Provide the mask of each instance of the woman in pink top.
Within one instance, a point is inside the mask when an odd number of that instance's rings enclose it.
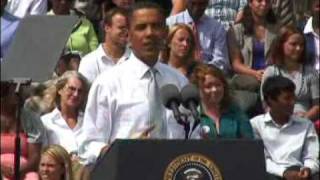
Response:
[[[1,149],[1,173],[3,179],[14,179],[14,159],[15,145],[16,127],[17,119],[15,116],[17,105],[17,98],[13,92],[15,87],[10,85],[1,83]],[[40,158],[41,140],[43,129],[40,120],[36,122],[35,116],[23,110],[22,109],[21,120],[21,130],[20,134],[21,142],[20,169],[20,177],[23,179],[38,179],[36,171],[38,162]]]

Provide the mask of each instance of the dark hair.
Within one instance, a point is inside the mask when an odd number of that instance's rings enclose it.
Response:
[[[190,82],[194,84],[199,88],[203,85],[205,78],[206,75],[211,75],[218,79],[223,83],[224,91],[224,95],[221,101],[221,110],[223,110],[227,109],[230,105],[231,101],[231,97],[229,91],[229,86],[227,81],[225,77],[223,72],[218,68],[213,65],[200,63],[196,65],[197,66],[193,69],[193,73],[192,73],[190,78]]]
[[[99,21],[103,18],[102,11],[103,8],[105,12],[106,11],[117,6],[110,0],[88,0],[88,2],[87,6],[85,10],[85,13],[87,17],[90,21]]]
[[[274,64],[278,66],[282,66],[284,64],[284,60],[285,58],[283,45],[289,38],[291,36],[294,34],[298,34],[302,36],[304,41],[303,44],[304,47],[300,57],[299,62],[302,63],[304,62],[305,54],[306,54],[305,45],[304,35],[303,34],[299,29],[292,25],[288,25],[283,27],[280,29],[279,35],[276,39],[271,47],[273,47],[272,48],[270,56],[271,59],[269,61],[270,64]]]
[[[245,31],[244,29],[244,34],[247,35],[253,35],[254,33],[254,22],[251,9],[249,6],[250,5],[246,5],[243,11],[243,17],[240,22],[243,24]],[[268,24],[276,24],[277,22],[277,21],[276,17],[272,9],[270,7],[270,9],[267,14],[266,13],[265,19]]]
[[[12,115],[14,115],[18,104],[17,99],[17,97],[14,92],[15,86],[15,84],[9,82],[3,81],[1,81],[1,85],[0,104],[0,110],[1,108],[0,114],[5,113]]]
[[[262,91],[264,99],[268,105],[268,99],[270,98],[275,100],[281,93],[285,91],[294,92],[295,90],[295,84],[289,79],[285,77],[281,76],[274,76],[267,78],[263,84],[262,89]]]
[[[2,99],[4,97],[8,96],[10,89],[10,83],[6,81],[1,81],[0,84],[0,98]]]
[[[131,11],[130,11],[128,16],[129,18],[129,22],[133,21],[132,20],[132,19],[134,12],[135,12],[142,9],[155,9],[163,16],[164,20],[166,16],[165,13],[165,12],[161,6],[156,3],[147,1],[140,1],[138,2],[133,4]]]
[[[113,8],[106,12],[104,19],[104,24],[107,25],[111,25],[112,23],[112,19],[115,15],[119,15],[118,14],[123,16],[128,17],[128,15],[127,10],[120,8],[116,8],[118,7],[114,8]]]

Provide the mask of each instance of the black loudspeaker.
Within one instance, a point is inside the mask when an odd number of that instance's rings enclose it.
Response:
[[[130,179],[135,180],[182,180],[186,179],[217,180],[232,180],[236,179],[255,180],[262,180],[266,179],[266,175],[263,145],[262,141],[254,140],[219,140],[215,141],[197,140],[116,140],[111,147],[109,151],[98,160],[91,174],[92,180],[126,180]]]

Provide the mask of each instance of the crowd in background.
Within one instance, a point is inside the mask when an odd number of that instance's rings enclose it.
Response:
[[[23,106],[14,92],[15,84],[1,81],[1,176],[5,179],[14,179],[14,166],[15,138],[18,119],[15,112],[21,108],[21,140],[20,173],[24,179],[89,179],[89,174],[99,155],[106,153],[115,139],[132,139],[141,138],[164,139],[181,139],[185,137],[183,127],[175,120],[176,116],[162,104],[159,98],[160,89],[167,84],[174,84],[180,90],[189,83],[199,90],[200,103],[197,109],[200,121],[190,138],[214,140],[218,138],[233,139],[262,139],[265,150],[266,169],[269,179],[319,179],[319,144],[320,122],[319,62],[320,0],[150,0],[146,2],[140,0],[1,0],[1,64],[6,60],[6,55],[11,52],[10,46],[15,39],[16,32],[22,19],[32,15],[63,16],[75,16],[79,19],[61,50],[61,55],[52,73],[52,78],[44,82],[33,83],[24,97]],[[192,125],[196,120],[186,111],[186,113]],[[188,110],[180,107],[182,112]]]

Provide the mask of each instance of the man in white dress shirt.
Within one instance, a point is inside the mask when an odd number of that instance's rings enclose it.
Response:
[[[319,179],[319,140],[312,122],[307,119],[293,115],[293,111],[295,102],[295,84],[290,80],[281,76],[275,76],[267,79],[263,86],[263,95],[266,102],[270,109],[270,112],[257,116],[250,120],[251,124],[253,128],[255,137],[262,140],[264,145],[266,165],[266,169],[270,180],[278,180],[287,179],[291,180],[296,179]]]
[[[122,63],[128,58],[129,54],[129,50],[130,49],[126,48],[128,36],[128,19],[126,11],[122,9],[116,8],[109,11],[106,15],[104,19],[105,42],[99,45],[99,47],[95,50],[83,57],[80,63],[79,68],[79,72],[87,78],[90,83],[91,83],[96,79],[98,75],[114,66]]]
[[[228,74],[230,70],[230,66],[228,53],[226,41],[226,32],[222,24],[221,24],[215,19],[204,14],[205,10],[208,5],[208,0],[187,0],[187,9],[184,11],[175,15],[168,17],[166,21],[168,26],[172,26],[178,23],[189,24],[192,28],[194,32],[195,39],[196,45],[196,52],[199,51],[201,52],[196,53],[196,58],[201,60],[206,63],[214,65]]]
[[[182,139],[184,135],[183,127],[176,122],[171,111],[165,109],[163,105],[159,106],[158,110],[162,110],[162,114],[155,118],[150,118],[155,109],[151,108],[151,99],[160,98],[155,96],[150,96],[151,82],[156,82],[158,88],[152,90],[159,90],[164,84],[174,84],[180,88],[187,84],[187,79],[176,70],[158,61],[159,53],[166,35],[166,30],[165,17],[162,10],[158,5],[151,3],[136,3],[133,7],[131,14],[129,16],[130,21],[129,30],[129,40],[131,44],[132,52],[128,60],[106,72],[102,73],[94,82],[90,90],[84,118],[84,123],[86,138],[86,142],[84,142],[82,158],[86,159],[88,164],[94,162],[101,151],[104,152],[115,139],[125,139],[138,138],[142,135],[147,134],[150,138],[169,139]],[[156,81],[151,81],[154,77]]]

